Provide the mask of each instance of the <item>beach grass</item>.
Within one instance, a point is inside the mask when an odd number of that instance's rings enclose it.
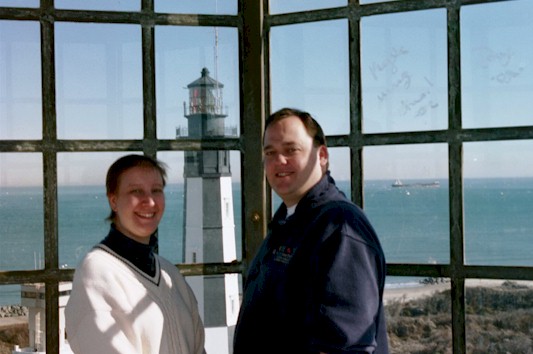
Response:
[[[465,295],[466,315],[466,352],[470,354],[484,354],[489,353],[500,354],[517,353],[528,354],[533,353],[533,288],[516,282],[506,281],[495,286],[493,281],[477,281],[476,286],[467,286]],[[402,297],[394,297],[390,295],[386,305],[387,321],[391,354],[452,354],[451,309],[451,299],[449,287],[443,290],[447,285],[440,284],[436,286],[424,286],[424,291],[418,289],[409,297],[409,292],[404,292]],[[431,295],[426,293],[432,291]]]
[[[466,283],[465,303],[466,307],[466,345],[468,354],[533,354],[533,288],[529,282],[469,279]],[[386,290],[384,302],[386,311],[390,350],[391,354],[452,354],[451,305],[450,284],[446,281],[440,280],[436,282],[426,282],[417,287],[393,289]],[[28,331],[27,316],[20,316],[13,312],[13,317],[0,318],[0,354],[10,354],[15,345],[28,346]]]

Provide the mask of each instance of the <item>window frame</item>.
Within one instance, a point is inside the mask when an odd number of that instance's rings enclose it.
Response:
[[[446,277],[451,281],[453,353],[466,353],[465,316],[465,279],[473,278],[533,280],[533,267],[493,266],[479,266],[465,265],[464,252],[463,167],[463,143],[533,139],[533,125],[520,127],[463,129],[461,113],[460,12],[462,6],[495,2],[507,0],[416,0],[393,1],[361,5],[358,0],[350,0],[344,7],[271,15],[268,10],[268,0],[247,1],[238,0],[238,15],[200,15],[155,13],[153,0],[142,0],[139,12],[67,10],[54,9],[53,0],[41,0],[39,8],[0,7],[0,20],[40,21],[41,41],[43,134],[41,140],[0,140],[0,152],[37,152],[42,154],[44,199],[44,240],[45,266],[42,270],[0,271],[0,284],[46,283],[46,345],[48,353],[59,353],[58,325],[59,283],[72,280],[74,269],[60,269],[58,258],[58,233],[57,154],[63,152],[96,152],[141,151],[150,156],[155,156],[160,151],[236,150],[241,152],[242,216],[242,261],[233,263],[187,264],[177,265],[185,276],[240,273],[245,277],[247,268],[265,236],[271,213],[271,194],[264,177],[262,167],[256,163],[262,159],[262,148],[257,142],[262,140],[265,117],[271,112],[269,53],[270,31],[272,27],[337,19],[347,19],[349,26],[350,134],[327,136],[329,147],[345,147],[350,149],[351,175],[351,199],[364,208],[362,157],[364,147],[400,144],[444,143],[448,145],[450,249],[450,264],[388,264],[388,276]],[[360,40],[360,24],[362,17],[438,8],[447,10],[448,85],[448,126],[447,130],[396,133],[363,134],[362,125]],[[57,138],[55,82],[54,23],[63,22],[119,23],[139,25],[142,31],[143,101],[143,140],[62,140]],[[239,37],[240,95],[240,114],[241,136],[237,138],[214,138],[209,140],[185,139],[171,140],[157,139],[156,130],[154,28],[156,26],[217,26],[237,28]]]

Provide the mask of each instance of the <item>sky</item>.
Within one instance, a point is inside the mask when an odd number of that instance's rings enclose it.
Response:
[[[361,60],[363,127],[365,133],[399,132],[447,129],[447,91],[446,13],[443,8],[409,13],[373,16],[361,21]],[[58,135],[59,139],[142,139],[142,113],[141,29],[135,25],[72,23],[56,22],[55,44],[56,56]],[[527,15],[533,12],[533,1],[518,0],[463,7],[461,14],[461,57],[463,127],[469,128],[533,125],[533,48],[530,44],[533,26]],[[327,135],[347,134],[349,130],[349,100],[348,25],[345,19],[271,28],[271,82],[273,110],[288,106],[307,110],[321,123]],[[187,126],[183,108],[188,99],[187,85],[200,77],[201,69],[207,67],[211,76],[223,84],[223,100],[227,111],[226,126],[239,127],[238,34],[234,28],[181,27],[160,26],[155,29],[157,134],[159,139],[175,139],[176,128]],[[35,22],[0,21],[0,140],[40,139],[42,127],[40,73],[39,23]],[[446,179],[448,171],[446,144],[365,147],[363,156],[365,179]],[[464,143],[465,177],[533,177],[533,141]],[[61,153],[58,157],[59,184],[101,184],[107,167],[120,153]],[[42,184],[42,165],[40,153],[0,153],[0,188],[4,186]],[[195,13],[206,7],[209,13],[236,14],[236,1],[191,1],[155,1],[156,11]],[[135,11],[132,1],[76,1],[56,0],[56,7]],[[330,149],[332,174],[339,180],[349,179],[349,153],[347,148]],[[304,6],[324,7],[324,1],[295,1],[277,0],[270,3],[274,14],[302,10]],[[171,181],[180,182],[182,174],[183,152],[162,152],[157,156],[169,164]],[[0,0],[0,6],[38,6],[38,1]],[[232,167],[235,180],[240,177],[238,152],[231,152]],[[341,6],[343,2],[336,0],[327,6]]]

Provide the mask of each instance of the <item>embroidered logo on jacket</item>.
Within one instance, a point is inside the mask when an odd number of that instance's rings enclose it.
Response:
[[[296,250],[296,248],[285,246],[282,245],[272,251],[274,261],[279,262],[284,264],[288,264],[290,261]]]

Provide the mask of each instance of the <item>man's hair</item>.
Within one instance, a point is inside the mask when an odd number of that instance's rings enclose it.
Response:
[[[119,181],[124,172],[133,167],[140,167],[153,169],[159,172],[162,178],[163,186],[165,186],[167,176],[166,169],[166,165],[162,162],[144,155],[130,154],[117,159],[108,169],[106,177],[106,194],[108,195],[116,193],[119,185]],[[115,220],[116,214],[112,209],[111,212],[107,219],[108,220],[113,222]]]
[[[316,147],[323,146],[321,145],[327,146],[326,142],[326,138],[324,133],[321,127],[317,121],[308,113],[297,109],[291,108],[283,108],[270,115],[267,119],[265,123],[265,133],[269,125],[276,122],[289,117],[294,116],[299,118],[302,122],[305,128],[308,133],[313,139],[313,145]],[[263,136],[263,142],[264,140],[264,134]]]

